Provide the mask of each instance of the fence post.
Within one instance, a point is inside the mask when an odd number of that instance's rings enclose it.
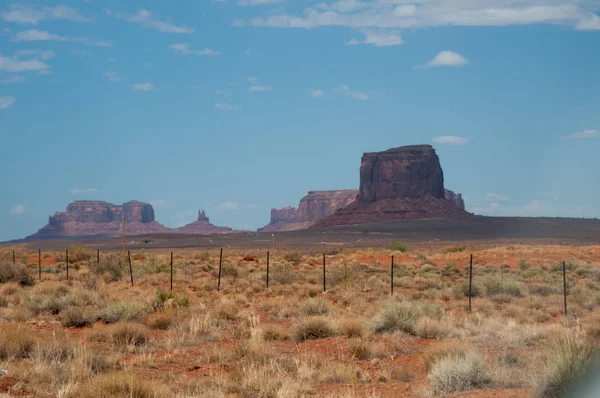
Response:
[[[174,290],[173,289],[173,253],[171,250],[170,255],[170,291]]]
[[[12,253],[12,262],[14,265],[16,261],[15,256],[15,251],[13,248]]]
[[[391,259],[391,295],[393,295],[394,291],[394,257],[392,254]]]
[[[99,264],[100,260],[100,250],[97,250],[97,264]]]
[[[67,280],[69,280],[69,262],[68,253],[68,249],[66,249],[66,272]]]
[[[41,279],[41,249],[38,249],[38,274],[40,281]]]
[[[564,314],[566,317],[567,313],[567,293],[566,274],[566,264],[564,260],[563,262],[563,285],[564,305]]]
[[[267,255],[266,272],[266,286],[267,290],[269,286],[269,273],[270,257],[270,253],[271,252],[267,251]]]
[[[326,256],[327,255],[323,254],[323,292],[326,292]]]
[[[218,285],[217,290],[220,291],[221,278],[222,264],[222,256],[223,250],[221,247],[220,251],[219,264],[218,281]]]
[[[470,258],[469,277],[469,312],[472,312],[472,264],[473,256],[471,253]]]
[[[131,285],[133,288],[134,284],[132,269],[132,265],[130,256],[130,252],[129,250],[127,251],[128,257],[128,262],[129,264],[130,276]]]

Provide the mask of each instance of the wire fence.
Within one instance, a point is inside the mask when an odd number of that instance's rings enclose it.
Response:
[[[333,254],[302,256],[297,253],[287,253],[275,259],[270,251],[242,257],[238,254],[229,255],[221,247],[217,255],[210,251],[196,252],[191,256],[170,252],[167,258],[137,253],[133,257],[129,250],[126,254],[93,252],[65,251],[64,257],[39,250],[35,253],[20,252],[2,253],[1,262],[25,265],[36,273],[37,279],[71,280],[83,265],[98,275],[104,275],[106,281],[128,281],[132,287],[137,281],[151,279],[160,284],[166,284],[170,289],[185,288],[242,292],[248,289],[255,292],[276,290],[284,295],[295,289],[309,289],[309,295],[340,289],[351,292],[378,292],[393,295],[404,295],[416,299],[438,298],[445,301],[464,300],[465,310],[473,311],[479,299],[484,297],[499,305],[509,303],[513,300],[528,300],[530,309],[546,305],[559,306],[563,314],[568,315],[568,298],[580,308],[600,304],[600,270],[591,266],[580,266],[575,263],[563,261],[548,267],[533,268],[522,262],[516,270],[505,265],[477,264],[472,255],[464,255],[465,261],[461,265],[451,262],[441,267],[423,257],[419,265],[399,262],[390,254],[387,263],[370,263],[357,261]]]

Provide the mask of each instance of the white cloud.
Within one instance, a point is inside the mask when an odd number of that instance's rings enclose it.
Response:
[[[214,92],[218,95],[225,97],[229,97],[233,94],[232,93],[230,90],[226,90],[218,89]]]
[[[215,103],[215,108],[222,110],[233,111],[241,110],[240,106],[232,104],[226,103],[222,103],[219,102]]]
[[[0,96],[0,109],[4,109],[8,108],[13,105],[16,101],[17,100],[13,97],[9,96]]]
[[[66,37],[35,29],[29,29],[29,30],[18,32],[10,40],[15,42],[38,41],[69,41],[81,43],[89,46],[102,47],[110,47],[114,45],[114,42],[109,40],[99,40],[82,37]]]
[[[216,206],[220,209],[218,210],[227,210],[225,211],[234,210],[238,210],[241,208],[239,203],[230,201],[226,201],[226,202],[221,203]]]
[[[258,81],[258,79],[256,77],[252,76],[249,77],[248,78],[247,76],[246,81],[253,83]]]
[[[85,189],[77,188],[71,188],[69,192],[70,195],[94,195],[99,192],[99,189],[95,188],[89,188]]]
[[[365,39],[361,40],[354,38],[347,42],[348,45],[355,45],[362,44],[373,45],[378,47],[395,46],[404,44],[403,40],[398,33],[390,32],[382,30],[364,30],[363,33],[366,36]]]
[[[600,137],[600,130],[593,129],[589,129],[581,132],[572,133],[568,135],[563,136],[560,138],[567,139],[576,139],[595,138]]]
[[[433,142],[441,144],[457,145],[461,145],[465,144],[469,142],[469,139],[467,138],[456,136],[440,136],[432,139]]]
[[[159,20],[154,18],[152,13],[145,9],[141,9],[136,14],[118,13],[114,13],[110,10],[105,10],[106,14],[110,16],[114,15],[115,17],[134,23],[138,23],[148,28],[154,29],[161,32],[185,34],[194,33],[196,29],[184,26],[179,26]]]
[[[248,91],[253,92],[266,92],[273,91],[273,88],[269,86],[253,85],[250,87],[249,87]]]
[[[189,49],[189,43],[175,43],[177,44],[172,44],[169,48],[178,53],[186,55],[191,54],[199,55],[204,56],[216,56],[221,54],[219,52],[208,48],[202,50],[193,50]]]
[[[116,72],[112,71],[107,71],[109,72],[104,72],[103,74],[109,81],[118,82],[123,80],[122,78],[118,76]]]
[[[455,52],[446,50],[439,53],[432,59],[428,61],[425,65],[418,65],[413,69],[422,69],[438,67],[446,66],[453,67],[461,67],[469,64],[469,60],[460,54]]]
[[[486,193],[485,200],[486,198],[486,201],[498,202],[499,201],[508,201],[510,200],[510,196],[502,194],[494,193]]]
[[[581,20],[575,27],[578,30],[600,30],[600,16],[593,14],[595,15],[591,15],[587,18]]]
[[[461,1],[451,0],[376,0],[371,2],[349,1],[341,1],[331,5],[319,4],[291,14],[276,12],[268,16],[236,21],[235,25],[263,26],[289,28],[315,28],[321,26],[343,26],[355,28],[382,28],[413,29],[443,26],[493,26],[547,24],[564,24],[583,29],[596,29],[599,23],[594,12],[599,6],[597,0],[488,0],[484,1],[468,0]]]
[[[116,59],[111,57],[107,58],[106,57],[104,61],[108,63],[116,62]]]
[[[7,78],[3,79],[0,80],[0,84],[10,84],[22,82],[26,80],[24,77],[15,75],[16,76],[11,76]]]
[[[310,91],[310,96],[314,98],[319,98],[324,96],[325,94],[324,90],[319,89],[315,89]]]
[[[50,33],[46,31],[42,31],[34,29],[19,32],[11,38],[11,41],[19,42],[24,41],[65,41],[69,40],[65,37]]]
[[[132,88],[136,91],[151,91],[154,89],[154,85],[153,84],[148,82],[143,82],[145,83],[137,83],[132,85]]]
[[[359,100],[369,100],[370,96],[366,93],[350,89],[350,87],[344,84],[338,86],[334,91],[339,92],[352,97],[353,98]]]
[[[37,7],[29,5],[23,5],[13,4],[9,6],[9,10],[0,13],[0,17],[5,21],[23,24],[30,24],[37,25],[40,21],[54,19],[64,19],[74,21],[89,21],[89,19],[83,16],[75,9],[63,6],[49,7]]]
[[[20,215],[24,213],[25,209],[25,205],[21,204],[13,204],[10,213],[10,215]]]
[[[269,5],[274,4],[279,2],[281,0],[239,0],[237,4],[241,6],[258,6]]]
[[[55,56],[54,52],[48,50],[44,51],[26,50],[18,52],[11,57],[7,57],[0,55],[0,70],[12,72],[39,71],[47,71],[51,68],[46,63],[42,62]]]

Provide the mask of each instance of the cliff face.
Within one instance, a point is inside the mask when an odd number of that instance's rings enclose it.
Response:
[[[337,210],[334,214],[319,221],[313,226],[322,227],[417,218],[450,218],[470,215],[464,210],[464,203],[461,196],[448,192],[450,199],[446,200],[444,186],[443,173],[438,156],[431,145],[417,145],[395,148],[381,152],[364,154],[360,165],[360,186],[358,198],[348,206]]]
[[[465,204],[461,194],[459,193],[457,194],[451,190],[445,189],[444,192],[444,196],[446,200],[458,207],[464,210],[465,210]]]
[[[202,209],[199,213],[197,221],[175,229],[173,231],[177,233],[198,234],[218,234],[232,232],[232,229],[227,227],[222,227],[216,226],[210,223],[209,219],[205,213]]]
[[[72,237],[113,236],[119,236],[121,232],[121,220],[123,219],[125,233],[131,235],[165,232],[170,230],[155,221],[153,208],[150,204],[137,201],[131,201],[119,206],[104,201],[76,201],[68,205],[65,212],[57,212],[50,217],[47,225],[28,238],[35,239]]]
[[[300,201],[298,208],[289,206],[281,209],[271,209],[271,219],[269,224],[264,227],[259,229],[259,231],[271,231],[294,230],[307,228],[319,220],[332,214],[338,209],[346,206],[357,198],[358,190],[331,190],[329,191],[309,191]]]

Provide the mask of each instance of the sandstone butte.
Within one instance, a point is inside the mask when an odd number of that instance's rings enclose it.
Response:
[[[357,199],[347,206],[337,210],[331,215],[315,223],[312,227],[325,227],[407,219],[442,218],[453,218],[471,215],[464,210],[464,202],[461,195],[444,189],[443,173],[438,156],[431,145],[416,145],[395,148],[386,151],[363,154],[360,169],[360,187]]]
[[[124,220],[124,230],[126,235],[139,235],[155,233],[183,233],[206,234],[231,232],[231,228],[223,227],[217,227],[211,224],[203,211],[199,212],[198,220],[192,223],[179,228],[173,229],[168,228],[155,221],[154,210],[151,204],[137,201],[131,201],[118,205],[102,201],[92,201],[83,200],[70,203],[65,212],[57,212],[49,218],[48,224],[32,235],[28,236],[26,240],[68,238],[77,237],[90,237],[121,236],[121,220]]]

